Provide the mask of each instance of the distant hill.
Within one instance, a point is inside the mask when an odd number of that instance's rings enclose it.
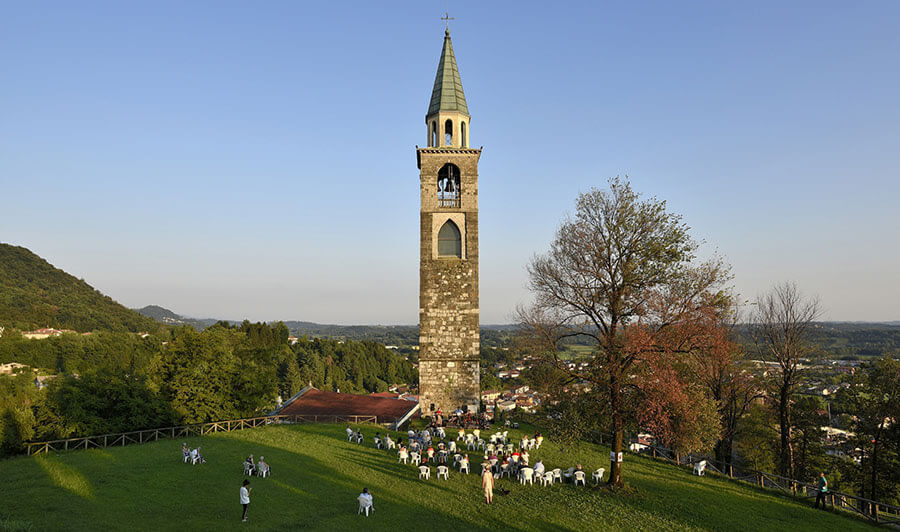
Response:
[[[0,326],[29,330],[44,327],[71,329],[81,332],[97,330],[135,332],[156,330],[160,327],[156,322],[125,307],[95,289],[85,282],[55,267],[26,248],[0,243]]]
[[[299,337],[304,335],[313,338],[327,338],[341,340],[366,340],[401,347],[409,347],[418,345],[418,325],[339,325],[290,320],[284,322],[292,334]],[[203,319],[189,318],[157,305],[148,305],[136,311],[163,324],[177,326],[189,325],[200,331],[222,320],[210,318]],[[514,330],[516,325],[481,325],[481,338],[483,346],[499,346]]]
[[[199,331],[201,331],[221,320],[213,319],[197,319],[185,317],[163,307],[156,305],[149,305],[142,308],[134,310],[142,315],[157,321],[158,322],[166,325],[179,326],[189,325]]]
[[[900,325],[896,322],[817,322],[809,331],[809,342],[816,346],[810,358],[843,358],[847,359],[879,357],[884,356],[900,357]],[[755,347],[745,324],[738,327],[739,339],[750,353],[755,353]]]

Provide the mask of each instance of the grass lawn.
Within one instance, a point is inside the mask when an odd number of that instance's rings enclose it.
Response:
[[[674,530],[697,529],[730,530],[874,530],[870,524],[844,515],[813,510],[810,505],[713,476],[695,477],[685,470],[643,458],[626,458],[625,478],[631,488],[625,495],[568,484],[522,486],[505,478],[497,484],[512,491],[507,497],[495,493],[494,505],[484,505],[478,473],[481,455],[470,452],[473,475],[451,472],[449,481],[437,480],[434,469],[430,481],[419,481],[415,467],[398,463],[393,452],[373,449],[372,437],[379,426],[362,427],[367,440],[362,446],[346,442],[343,425],[281,425],[187,439],[191,447],[199,445],[208,462],[194,467],[181,462],[181,440],[13,459],[0,461],[0,530],[283,530],[298,529],[335,530],[590,530]],[[539,456],[550,469],[582,463],[587,471],[608,466],[608,448],[587,444],[563,451],[547,439],[540,450],[531,452],[533,464]],[[269,479],[253,479],[248,523],[241,523],[238,490],[243,477],[241,462],[248,454],[263,455],[273,470]],[[365,485],[373,492],[376,511],[368,518],[357,515],[356,497]],[[511,430],[510,437],[516,442],[522,431]]]

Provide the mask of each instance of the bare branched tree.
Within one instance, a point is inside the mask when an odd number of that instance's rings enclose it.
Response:
[[[529,285],[535,297],[533,305],[519,309],[519,320],[530,340],[574,381],[584,382],[595,390],[602,390],[608,403],[597,406],[609,414],[614,435],[609,482],[613,486],[622,486],[622,464],[614,457],[623,450],[623,436],[627,414],[636,407],[630,403],[629,393],[635,386],[636,368],[648,355],[690,351],[706,339],[710,309],[722,302],[719,287],[729,278],[728,267],[718,260],[695,264],[697,243],[691,239],[679,216],[666,211],[665,202],[654,199],[641,200],[627,181],[611,180],[609,191],[594,189],[577,197],[575,217],[563,220],[548,253],[534,257],[528,267]],[[594,346],[595,356],[586,369],[568,367],[558,356],[561,342],[571,337],[586,339]]]
[[[794,461],[792,443],[792,423],[791,408],[793,396],[802,377],[800,362],[812,350],[807,338],[810,330],[823,311],[818,298],[805,298],[795,283],[787,282],[775,286],[767,292],[757,297],[755,308],[751,316],[750,331],[762,360],[773,363],[775,370],[768,378],[771,397],[778,416],[780,438],[779,449],[779,474],[794,479]]]

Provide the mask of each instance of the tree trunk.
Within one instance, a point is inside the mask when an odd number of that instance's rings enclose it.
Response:
[[[732,464],[733,448],[733,435],[726,435],[715,444],[715,456],[717,461],[724,464]]]
[[[793,462],[791,438],[790,409],[790,389],[786,386],[782,386],[779,396],[779,402],[778,406],[779,412],[780,445],[779,454],[779,473],[783,476],[793,478]]]
[[[614,377],[610,382],[610,406],[611,410],[612,426],[614,437],[611,448],[610,467],[610,472],[608,485],[615,487],[622,487],[624,484],[622,478],[622,463],[617,461],[616,457],[623,451],[623,441],[624,425],[620,408],[620,391],[618,385],[618,379]]]
[[[871,492],[870,499],[877,501],[877,476],[878,442],[877,437],[873,443],[873,450],[871,460],[872,467],[871,468]]]

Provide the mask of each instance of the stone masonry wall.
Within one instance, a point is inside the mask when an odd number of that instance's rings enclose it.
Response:
[[[432,405],[447,412],[463,405],[477,405],[480,399],[479,378],[480,344],[479,332],[477,166],[480,150],[423,148],[418,151],[421,185],[420,328],[420,404],[425,414],[430,413]],[[439,169],[449,161],[460,168],[461,201],[459,208],[439,208],[437,200],[437,177]],[[463,258],[436,257],[436,234],[446,219],[452,219],[459,225],[464,241]]]

